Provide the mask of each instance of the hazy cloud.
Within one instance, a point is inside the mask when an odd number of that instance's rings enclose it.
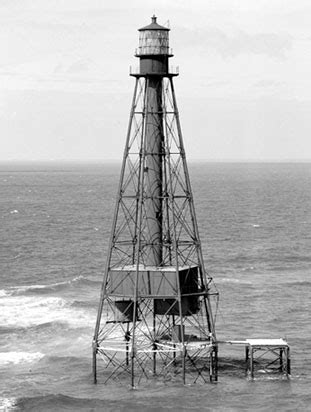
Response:
[[[286,52],[292,48],[292,40],[290,36],[286,34],[266,33],[249,34],[243,31],[239,31],[233,34],[228,34],[224,31],[217,28],[197,29],[198,30],[186,29],[184,28],[179,30],[183,40],[183,45],[187,45],[193,47],[198,47],[202,50],[209,51],[213,51],[225,58],[228,57],[234,57],[243,54],[260,54],[275,58],[283,58],[286,56]]]
[[[171,19],[170,44],[176,56],[170,60],[172,65],[180,65],[181,76],[176,79],[176,89],[185,138],[189,143],[188,157],[240,158],[242,152],[246,158],[295,158],[310,157],[311,63],[311,27],[309,23],[311,14],[310,0],[289,1],[279,0],[198,0],[191,2],[184,0],[134,0],[130,2],[97,0],[0,0],[0,112],[1,158],[109,158],[122,156],[123,146],[135,79],[128,76],[130,64],[135,68],[140,63],[133,55],[139,39],[138,28],[147,25],[153,12],[157,15],[160,25]],[[265,99],[262,103],[256,103],[261,97]]]
[[[276,81],[271,79],[264,79],[259,81],[254,84],[255,87],[266,88],[277,87],[281,87],[285,85],[285,82]]]

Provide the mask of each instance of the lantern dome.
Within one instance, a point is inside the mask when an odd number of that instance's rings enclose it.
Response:
[[[162,26],[157,23],[157,18],[154,14],[151,18],[152,21],[151,24],[150,24],[139,29],[138,31],[151,30],[160,30],[169,31],[170,29],[166,27]]]

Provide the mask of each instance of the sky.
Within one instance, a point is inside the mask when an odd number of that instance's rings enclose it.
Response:
[[[118,160],[122,158],[135,79],[129,76],[129,67],[138,68],[138,59],[133,56],[138,45],[138,29],[150,23],[150,17],[155,13],[159,23],[170,27],[170,42],[174,55],[170,60],[170,66],[179,67],[179,75],[174,81],[185,146],[188,160],[261,160],[265,161],[311,160],[311,0],[156,0],[113,0],[0,0],[0,160]]]

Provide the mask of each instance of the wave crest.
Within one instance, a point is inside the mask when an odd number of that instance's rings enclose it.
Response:
[[[53,293],[64,290],[71,287],[78,287],[82,285],[102,284],[98,281],[93,281],[81,275],[78,276],[72,279],[65,281],[49,284],[39,284],[20,286],[13,286],[7,289],[0,290],[0,297],[11,296],[29,295],[40,294],[40,295],[45,294]]]
[[[44,354],[40,352],[16,352],[12,351],[14,352],[0,352],[0,364],[3,365],[12,364],[29,363],[37,361],[44,357]]]
[[[73,328],[76,328],[88,326],[92,320],[94,315],[92,309],[91,311],[84,308],[74,308],[71,303],[64,299],[58,297],[26,296],[10,296],[1,298],[0,303],[0,327],[5,328],[27,328],[42,325],[58,323],[59,324],[64,323]]]

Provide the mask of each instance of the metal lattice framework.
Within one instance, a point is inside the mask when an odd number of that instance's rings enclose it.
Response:
[[[95,383],[97,379],[97,357],[104,363],[104,381],[130,375],[133,387],[143,378],[155,376],[180,376],[186,383],[186,375],[191,382],[217,380],[217,345],[211,303],[212,297],[217,298],[217,292],[212,289],[212,280],[205,271],[180,125],[173,83],[173,75],[151,77],[135,75],[136,81],[116,203],[93,344],[93,366]]]

